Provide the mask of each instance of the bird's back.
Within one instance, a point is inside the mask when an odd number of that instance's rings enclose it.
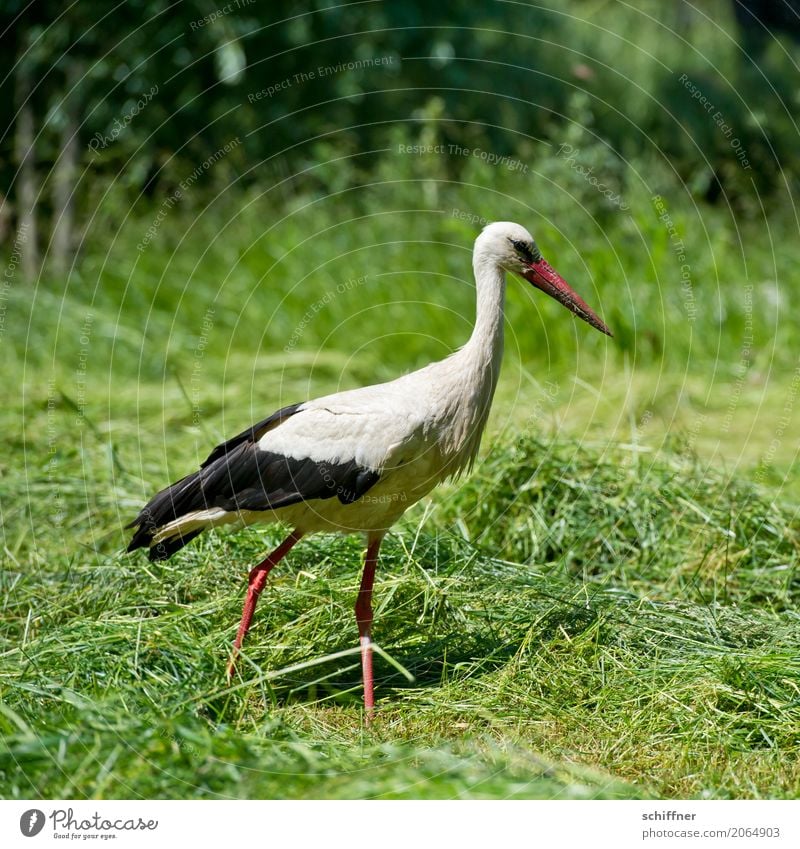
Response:
[[[471,373],[461,353],[388,382],[340,392],[283,408],[215,448],[199,470],[155,495],[132,524],[138,527],[128,550],[149,546],[151,559],[165,559],[206,528],[233,522],[283,521],[306,533],[320,530],[350,532],[386,530],[409,508],[440,482],[469,466],[476,455],[491,396],[479,387],[486,380]]]

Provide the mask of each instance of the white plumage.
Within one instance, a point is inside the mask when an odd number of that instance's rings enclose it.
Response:
[[[132,524],[139,526],[129,549],[148,546],[152,560],[169,556],[203,529],[233,522],[282,522],[295,529],[290,538],[251,573],[250,587],[234,652],[238,650],[269,571],[302,535],[318,531],[361,532],[367,535],[368,552],[357,612],[362,641],[366,707],[369,715],[373,705],[370,640],[372,579],[380,541],[397,519],[441,481],[470,469],[478,451],[498,379],[503,347],[503,312],[506,270],[518,273],[604,333],[611,334],[595,314],[544,261],[530,233],[521,226],[505,221],[488,225],[476,240],[473,255],[477,302],[475,327],[469,341],[451,357],[386,383],[333,394],[283,410],[215,449],[203,468],[155,496]]]

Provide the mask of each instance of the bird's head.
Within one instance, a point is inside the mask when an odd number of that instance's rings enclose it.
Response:
[[[485,226],[475,243],[475,256],[522,277],[552,297],[579,317],[608,336],[613,336],[606,325],[584,301],[544,259],[533,237],[523,226],[510,222],[495,222]]]

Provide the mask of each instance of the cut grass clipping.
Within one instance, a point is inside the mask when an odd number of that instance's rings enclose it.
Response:
[[[253,528],[234,534],[208,534],[163,565],[119,554],[122,535],[93,548],[40,552],[33,563],[9,562],[3,574],[0,787],[3,797],[538,797],[796,797],[800,792],[800,637],[798,555],[800,532],[793,508],[776,504],[745,482],[724,480],[676,452],[646,465],[637,454],[612,448],[601,455],[577,446],[526,440],[495,450],[466,484],[439,494],[423,523],[421,504],[387,541],[376,588],[378,719],[372,732],[363,731],[353,606],[360,573],[360,543],[356,538],[318,537],[303,542],[269,579],[234,687],[224,685],[224,665],[238,617],[247,567],[278,539],[279,529]]]

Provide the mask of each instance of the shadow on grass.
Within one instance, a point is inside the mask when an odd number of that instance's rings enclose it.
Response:
[[[532,622],[521,623],[516,634],[500,634],[490,629],[465,633],[454,631],[425,640],[419,628],[408,625],[392,635],[397,646],[387,652],[398,666],[410,673],[412,680],[376,652],[374,660],[376,695],[380,701],[410,691],[430,690],[455,681],[466,681],[486,675],[504,667],[523,649],[528,652],[544,651],[557,632],[574,636],[596,625],[599,618],[597,610],[565,604],[542,615],[536,621],[535,632],[531,633]],[[291,704],[317,704],[327,701],[340,706],[361,706],[363,697],[360,658],[356,653],[342,660],[342,656],[315,664],[313,656],[294,658],[294,665],[309,663],[307,667],[268,679],[244,676],[234,688],[203,701],[208,717],[214,721],[230,721],[232,711],[239,710],[241,702],[260,692],[265,707],[281,707]],[[344,654],[355,648],[352,642],[341,642],[330,654]],[[260,670],[269,676],[271,670]]]

